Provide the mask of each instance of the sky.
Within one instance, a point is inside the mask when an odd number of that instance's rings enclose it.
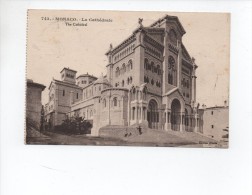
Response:
[[[143,26],[148,26],[166,14],[178,17],[186,32],[182,40],[190,55],[195,58],[198,68],[196,73],[197,77],[197,102],[209,106],[223,105],[224,101],[229,99],[229,79],[230,25],[230,15],[226,13],[208,13],[150,12],[143,12],[87,11],[80,11],[30,10],[28,14],[27,43],[27,78],[39,83],[44,84],[46,87],[42,94],[42,103],[45,104],[48,100],[48,88],[53,78],[60,79],[60,72],[64,67],[68,67],[77,71],[77,76],[84,73],[88,73],[98,77],[102,74],[106,74],[106,66],[108,62],[105,54],[108,50],[110,44],[116,46],[125,39],[131,35],[134,30],[138,27],[138,18],[143,18]],[[52,19],[56,17],[76,18],[80,20],[100,18],[111,19],[113,22],[98,22],[84,21],[81,23],[87,23],[87,26],[66,26],[65,22],[52,20]],[[42,20],[42,17],[46,17],[51,20]],[[74,23],[79,23],[82,21],[77,21]]]

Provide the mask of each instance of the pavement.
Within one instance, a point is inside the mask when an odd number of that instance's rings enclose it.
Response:
[[[220,147],[215,140],[210,139],[192,132],[178,133],[180,132],[169,132],[171,131],[166,132],[161,130],[147,129],[141,134],[135,134],[132,136],[125,137],[123,136],[119,138],[115,137],[102,136],[98,137],[88,136],[84,134],[80,135],[64,135],[56,133],[50,132],[45,132],[40,135],[42,136],[31,137],[27,140],[27,144],[52,145],[89,145],[112,146],[153,146],[184,147]]]

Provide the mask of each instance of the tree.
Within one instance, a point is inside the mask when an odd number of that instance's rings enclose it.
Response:
[[[75,117],[66,118],[68,119],[64,120],[62,124],[60,125],[59,130],[68,134],[90,134],[91,132],[92,125],[87,119],[86,121],[84,117],[73,116]]]

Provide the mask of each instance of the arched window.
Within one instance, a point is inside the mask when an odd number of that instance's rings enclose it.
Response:
[[[157,65],[157,71],[158,75],[161,75],[161,70],[160,65]]]
[[[124,63],[122,66],[122,74],[126,72],[126,65]]]
[[[118,66],[116,69],[115,75],[116,75],[117,78],[120,74],[120,70]]]
[[[169,73],[168,76],[168,82],[169,84],[173,84],[173,75]]]
[[[154,62],[151,62],[150,70],[153,72],[154,72]]]
[[[106,107],[106,99],[103,99],[103,107]]]
[[[128,67],[129,65],[130,69],[133,69],[133,64],[132,60],[129,60],[128,63]]]
[[[113,99],[113,106],[116,107],[117,105],[117,98],[115,96]]]
[[[63,90],[63,96],[65,96],[65,90]]]
[[[122,87],[124,87],[124,80],[122,80]]]
[[[154,84],[154,80],[152,78],[151,83],[153,86]]]
[[[168,68],[170,69],[172,69],[170,68],[175,69],[175,59],[170,55],[168,58]]]
[[[147,58],[145,58],[144,65],[144,69],[146,69],[147,71],[148,67],[148,63],[149,63]]]

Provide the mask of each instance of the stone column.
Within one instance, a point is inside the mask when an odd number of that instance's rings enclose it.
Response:
[[[166,109],[165,112],[165,124],[164,128],[166,131],[169,130],[168,127],[168,109]]]
[[[130,126],[130,122],[131,116],[130,111],[131,109],[130,108],[131,96],[130,91],[129,89],[128,96],[128,104],[127,117],[127,125]]]
[[[181,74],[182,70],[182,67],[181,69],[182,63],[182,44],[180,40],[178,40],[177,44],[179,52],[178,51],[177,66],[177,73],[176,77],[177,77],[176,83],[179,88],[181,88],[181,78],[182,72]]]
[[[157,120],[158,118],[157,125],[158,129],[162,129],[162,122],[163,124],[162,117],[162,113],[163,115],[162,111],[158,111],[157,114]]]
[[[133,107],[131,107],[131,120],[133,120],[133,113],[134,115],[133,111]]]
[[[133,69],[133,77],[134,81],[133,81],[135,85],[140,86],[144,80],[144,73],[143,75],[144,69],[144,60],[145,48],[143,44],[144,40],[143,42],[145,32],[144,31],[142,28],[138,28],[134,33],[136,38],[134,52]]]
[[[167,109],[166,112],[166,118],[165,129],[166,131],[171,130],[171,113],[170,109]]]
[[[184,116],[184,114],[185,113],[181,112],[180,117],[180,130],[181,132],[185,131],[185,125],[183,120]]]
[[[192,89],[191,87],[192,91],[191,89],[192,95],[192,101],[195,102],[196,102],[196,77],[197,79],[196,74],[196,69],[199,67],[195,64],[195,60],[196,59],[192,58],[193,65],[192,78],[192,85],[191,83]]]
[[[140,109],[141,117],[141,121],[143,121],[144,120],[143,115],[143,106],[141,106]]]
[[[194,132],[199,132],[199,115],[197,114],[195,114],[195,123]]]

